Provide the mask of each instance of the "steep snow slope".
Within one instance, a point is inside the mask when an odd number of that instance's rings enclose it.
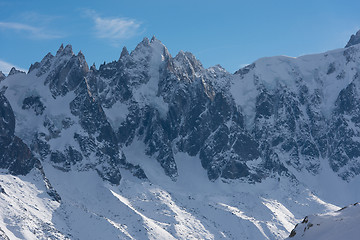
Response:
[[[0,196],[0,227],[4,234],[3,238],[6,239],[5,235],[10,239],[45,239],[49,238],[58,239],[64,239],[63,231],[66,226],[61,216],[57,216],[56,211],[60,205],[59,201],[55,201],[47,194],[47,190],[44,184],[42,175],[39,170],[33,169],[27,176],[15,176],[2,172],[0,175],[0,187],[1,191]]]
[[[304,213],[333,211],[340,208],[321,201],[305,187],[300,184],[286,180],[269,179],[261,183],[249,184],[236,181],[228,182],[217,181],[213,182],[208,181],[206,173],[199,163],[198,159],[179,153],[175,158],[179,166],[179,180],[175,183],[159,170],[159,166],[147,166],[149,181],[142,181],[125,172],[119,187],[105,182],[94,171],[80,172],[63,172],[46,163],[44,167],[49,179],[62,198],[61,204],[51,200],[37,182],[36,174],[32,173],[25,177],[16,177],[6,174],[1,175],[1,184],[6,194],[1,194],[1,203],[6,211],[1,211],[2,222],[0,226],[9,237],[15,236],[19,239],[39,239],[52,236],[58,239],[217,239],[285,239]],[[136,159],[147,165],[150,159],[136,147]],[[131,147],[127,151],[135,152]],[[151,163],[156,163],[153,158]]]
[[[289,240],[291,239],[295,240],[300,239],[306,240],[306,239],[329,240],[345,239],[350,240],[354,240],[359,239],[360,231],[358,226],[360,219],[360,207],[358,203],[348,206],[337,211],[319,215],[312,215],[305,218],[303,220],[300,224],[296,225],[295,229],[291,233]]]

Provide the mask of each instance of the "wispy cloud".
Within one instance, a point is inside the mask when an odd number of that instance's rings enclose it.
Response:
[[[120,18],[103,18],[97,17],[94,19],[95,23],[95,28],[97,32],[97,36],[100,38],[117,39],[123,39],[130,38],[137,34],[140,24],[136,22],[136,21],[132,19]]]
[[[21,23],[15,22],[0,22],[0,29],[14,31],[20,33],[25,33],[28,38],[39,39],[54,39],[64,37],[58,33],[54,33],[46,29],[41,27],[37,27]]]
[[[141,22],[134,19],[129,18],[115,17],[102,17],[98,15],[95,11],[91,10],[85,10],[85,15],[89,17],[93,20],[94,24],[95,36],[98,38],[110,40],[113,45],[117,45],[119,40],[128,39],[133,37],[141,33]]]
[[[26,71],[26,70],[16,66],[13,64],[0,60],[0,71],[1,71],[5,74],[7,75],[10,71],[12,67],[14,67],[19,70],[27,72]]]
[[[54,22],[55,21],[64,19],[64,16],[58,15],[49,15],[41,14],[37,12],[32,11],[29,11],[19,14],[19,17],[28,23],[30,22],[36,24],[41,24],[41,26],[45,26]]]

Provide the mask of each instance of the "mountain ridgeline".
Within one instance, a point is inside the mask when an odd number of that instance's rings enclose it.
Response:
[[[296,179],[296,172],[305,171],[314,175],[329,168],[345,181],[349,181],[360,172],[360,48],[357,36],[353,36],[345,48],[324,53],[293,58],[283,56],[260,59],[232,74],[218,65],[207,69],[189,52],[180,52],[173,58],[165,46],[153,37],[150,42],[146,37],[130,54],[125,47],[119,59],[110,63],[104,63],[97,69],[94,65],[89,68],[82,53],[74,54],[70,45],[60,47],[55,56],[49,53],[39,62],[34,63],[27,74],[14,69],[5,79],[1,78],[1,144],[9,146],[3,148],[0,165],[15,174],[25,174],[37,165],[39,169],[44,161],[63,171],[95,169],[102,178],[114,184],[119,184],[124,170],[142,179],[147,179],[143,166],[127,156],[125,150],[135,144],[143,146],[146,154],[160,165],[168,177],[176,181],[179,174],[174,156],[180,152],[199,157],[210,181],[238,179],[247,182],[259,182],[268,177],[285,176]],[[20,149],[16,154],[10,148]]]

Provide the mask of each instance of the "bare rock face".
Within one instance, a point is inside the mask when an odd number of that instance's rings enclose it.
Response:
[[[5,97],[1,93],[0,98],[0,158],[0,167],[3,168],[8,169],[11,174],[18,175],[26,175],[34,166],[38,161],[33,155],[28,147],[24,144],[22,140],[14,135],[15,125],[15,117],[10,104]]]
[[[4,80],[6,77],[2,71],[0,71],[0,81]]]

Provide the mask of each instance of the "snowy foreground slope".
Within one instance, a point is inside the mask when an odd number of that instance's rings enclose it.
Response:
[[[296,227],[291,233],[289,239],[311,239],[324,240],[347,239],[358,239],[359,235],[358,224],[360,220],[360,208],[359,203],[357,203],[343,208],[335,212],[312,216],[307,217],[299,224]]]
[[[130,53],[124,48],[118,60],[89,68],[82,53],[74,54],[71,46],[61,46],[55,55],[49,53],[39,62],[34,63],[26,74],[13,69],[6,78],[0,77],[0,237],[7,239],[285,239],[305,215],[329,214],[360,199],[360,76],[360,46],[355,37],[346,48],[295,58],[281,56],[261,59],[231,75],[219,65],[206,70],[191,53],[180,52],[173,58],[159,39],[145,39]]]
[[[179,169],[182,177],[175,183],[166,176],[158,172],[149,173],[150,182],[144,182],[126,175],[118,187],[105,182],[94,171],[80,172],[63,172],[46,165],[45,170],[55,188],[62,197],[61,203],[52,201],[41,186],[41,178],[33,171],[25,177],[19,177],[3,174],[0,180],[5,192],[1,196],[1,219],[0,226],[10,239],[43,239],[51,237],[57,239],[219,239],[285,239],[296,223],[300,222],[305,213],[334,211],[340,208],[324,202],[302,185],[270,179],[260,184],[209,182],[204,171],[192,158],[179,155],[182,162]],[[197,175],[188,175],[189,170]]]

